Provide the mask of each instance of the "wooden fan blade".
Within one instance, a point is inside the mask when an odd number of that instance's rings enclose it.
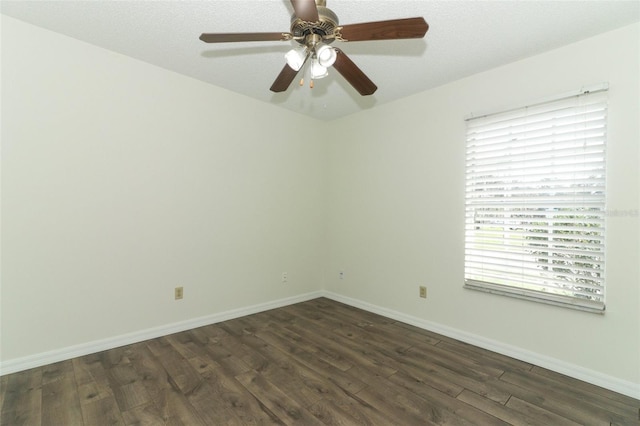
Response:
[[[346,54],[339,49],[336,48],[337,57],[333,66],[362,96],[371,95],[377,90],[377,87],[356,65]]]
[[[424,37],[429,27],[424,18],[420,17],[409,18],[354,24],[343,26],[340,32],[345,41],[387,40],[394,39],[401,39],[420,38]]]
[[[274,92],[281,92],[286,91],[289,86],[296,76],[298,72],[290,67],[287,63],[281,71],[272,85],[270,90]]]
[[[300,19],[304,21],[315,22],[319,21],[319,17],[317,8],[315,0],[291,0],[291,2],[295,12],[295,15]]]
[[[204,33],[198,38],[207,43],[239,42],[260,41],[283,41],[287,39],[286,37],[287,33],[275,32],[271,32],[267,33]]]

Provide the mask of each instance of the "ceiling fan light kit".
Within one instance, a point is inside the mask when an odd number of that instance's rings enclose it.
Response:
[[[300,48],[292,49],[285,54],[285,59],[287,63],[293,70],[298,71],[302,67],[308,56],[308,52],[306,47],[298,47]]]
[[[317,47],[315,53],[319,64],[325,67],[330,67],[334,64],[337,57],[337,54],[334,48],[324,44]]]
[[[328,76],[328,72],[327,67],[324,66],[320,64],[317,58],[313,58],[311,63],[310,72],[310,76],[312,80],[324,78],[324,77]]]
[[[333,67],[363,96],[372,95],[378,88],[343,51],[328,45],[337,40],[342,42],[423,38],[428,30],[428,25],[422,17],[389,20],[340,26],[337,15],[326,7],[326,0],[290,0],[294,10],[289,33],[204,33],[199,37],[203,41],[209,43],[256,41],[296,41],[300,46],[290,50],[285,55],[286,64],[270,88],[274,92],[282,92],[287,90],[299,71],[311,56],[311,63],[309,68],[312,88],[314,79],[319,79],[327,76],[329,67]]]

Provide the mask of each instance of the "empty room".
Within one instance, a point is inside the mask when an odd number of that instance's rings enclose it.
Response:
[[[640,1],[346,1],[342,0],[168,1],[9,1],[1,0],[0,425],[134,425],[311,424],[638,425],[640,421]]]

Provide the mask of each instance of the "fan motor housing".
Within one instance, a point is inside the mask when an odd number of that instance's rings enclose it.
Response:
[[[314,34],[322,36],[324,42],[329,43],[333,42],[335,38],[334,36],[335,30],[339,23],[337,15],[322,4],[318,4],[317,8],[319,17],[318,22],[313,22],[303,21],[293,14],[291,21],[291,33],[298,43],[305,45],[307,44],[307,36]],[[317,3],[325,3],[322,1],[317,1]]]

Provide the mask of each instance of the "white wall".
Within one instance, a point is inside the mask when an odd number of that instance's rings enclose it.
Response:
[[[632,210],[640,208],[639,161],[639,28],[634,25],[458,81],[333,123],[335,133],[345,136],[331,143],[329,158],[329,253],[326,288],[342,295],[468,333],[516,347],[631,383],[640,384],[640,275],[637,265],[640,258],[638,217],[609,217],[607,225],[607,313],[602,316],[463,289],[464,223],[464,164],[465,116],[472,112],[485,112],[577,89],[584,85],[608,81],[610,85],[608,159],[608,209]],[[428,286],[428,300],[418,298],[418,285]],[[340,268],[345,270],[345,280],[337,279]]]
[[[313,120],[96,47],[2,16],[2,225],[1,360],[8,361],[27,356],[314,291],[322,287],[321,238],[325,221],[323,198],[326,150],[323,144],[295,139]],[[184,285],[184,300],[173,301],[173,288]],[[281,272],[289,273],[289,283],[281,283]]]

